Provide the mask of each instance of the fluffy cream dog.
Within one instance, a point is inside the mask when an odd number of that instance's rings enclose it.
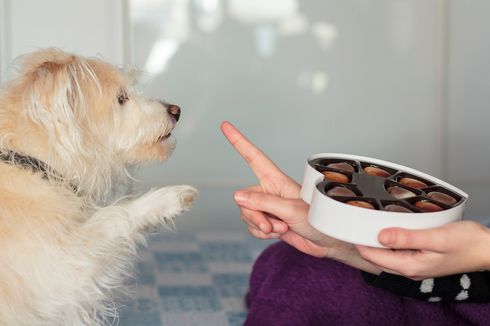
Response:
[[[176,144],[171,134],[181,112],[178,107],[142,97],[132,89],[132,79],[114,67],[97,59],[84,58],[54,49],[48,49],[29,54],[21,59],[19,74],[0,92],[0,325],[94,325],[110,323],[116,315],[114,300],[115,293],[125,288],[124,281],[131,271],[137,245],[144,241],[143,230],[164,225],[181,212],[189,208],[196,195],[196,190],[189,186],[176,186],[160,188],[135,199],[122,199],[111,205],[100,208],[100,203],[109,195],[116,185],[128,179],[127,168],[150,161],[167,159]]]

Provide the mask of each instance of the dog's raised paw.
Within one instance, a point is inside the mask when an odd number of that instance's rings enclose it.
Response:
[[[151,191],[129,203],[128,208],[132,214],[131,215],[138,217],[148,217],[151,221],[153,217],[159,218],[172,218],[178,215],[182,212],[190,209],[192,203],[196,197],[198,192],[195,188],[185,185],[179,185],[177,186],[170,186]]]
[[[175,186],[176,190],[180,196],[180,200],[182,204],[182,209],[187,210],[191,207],[193,202],[197,196],[198,192],[198,191],[195,187],[184,185],[180,185],[182,186]]]

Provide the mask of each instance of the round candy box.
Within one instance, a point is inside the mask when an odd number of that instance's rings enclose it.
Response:
[[[321,232],[338,239],[352,243],[378,247],[382,247],[377,238],[382,229],[390,227],[401,227],[411,229],[422,229],[440,226],[462,218],[468,195],[461,190],[437,178],[411,168],[378,159],[354,155],[330,153],[322,153],[311,156],[306,163],[300,197],[310,205],[308,216],[310,223]]]

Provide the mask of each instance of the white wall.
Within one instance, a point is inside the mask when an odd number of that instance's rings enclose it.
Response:
[[[451,180],[469,192],[470,200],[467,215],[490,222],[490,160],[490,52],[490,41],[488,34],[490,27],[490,2],[483,0],[465,2],[453,0],[450,2],[449,19],[450,23],[448,49],[449,56],[448,67],[448,107],[449,111],[448,128],[448,172]]]
[[[7,54],[10,48],[10,43],[7,39],[9,34],[6,29],[10,25],[9,20],[10,22],[10,15],[7,15],[8,9],[7,3],[10,1],[7,0],[0,0],[0,82],[5,76],[4,71],[9,63],[9,56]]]
[[[232,202],[232,191],[253,183],[255,179],[244,163],[221,136],[218,127],[222,119],[232,120],[288,173],[300,182],[305,160],[311,154],[319,152],[343,152],[376,157],[404,164],[443,177],[444,165],[444,115],[442,82],[444,26],[444,2],[435,0],[331,1],[244,1],[153,1],[143,2],[135,0],[131,2],[135,64],[155,68],[150,63],[155,55],[167,65],[148,76],[148,93],[177,103],[183,107],[182,121],[175,133],[180,141],[176,152],[166,165],[142,170],[139,175],[145,186],[155,182],[170,183],[186,182],[198,185],[203,194],[191,214],[193,222],[204,228],[214,228],[217,215],[221,224],[232,225],[229,219],[238,220],[237,211]]]
[[[116,0],[86,0],[80,1],[46,0],[37,1],[27,0],[0,0],[0,30],[2,44],[0,53],[1,59],[0,67],[4,79],[9,73],[8,65],[19,55],[46,47],[55,47],[89,56],[94,56],[98,55],[117,64],[123,64],[125,51],[124,34],[124,1]]]

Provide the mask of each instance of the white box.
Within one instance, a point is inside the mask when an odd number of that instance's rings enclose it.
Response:
[[[411,229],[423,229],[441,226],[461,219],[463,215],[468,196],[465,192],[439,179],[411,168],[378,159],[354,155],[331,153],[320,153],[309,157],[305,167],[303,182],[300,195],[303,200],[310,205],[308,220],[319,231],[337,239],[352,243],[376,247],[383,247],[378,241],[378,234],[382,229],[390,227],[399,227]],[[364,174],[362,166],[369,165],[384,167],[397,171],[387,178],[370,176],[366,178],[381,178],[386,180],[371,179],[376,182],[397,182],[397,178],[407,174],[429,182],[430,188],[440,188],[458,196],[458,202],[452,206],[447,206],[444,210],[436,212],[419,212],[407,213],[383,211],[383,204],[378,205],[378,209],[368,209],[350,205],[328,196],[320,189],[330,182],[324,182],[324,175],[309,163],[316,159],[354,161],[359,170],[353,174],[350,183],[359,186],[356,182],[364,182],[366,177],[361,178],[358,174]],[[420,189],[421,196],[399,201],[409,205],[412,199],[425,197],[424,189]],[[370,196],[380,203],[387,203],[388,201]],[[385,200],[391,196],[386,192]],[[364,185],[365,190],[372,187]]]

